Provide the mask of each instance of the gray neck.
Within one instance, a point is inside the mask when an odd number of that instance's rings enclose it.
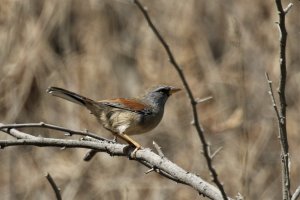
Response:
[[[146,94],[143,98],[145,102],[153,107],[153,111],[156,112],[162,112],[164,110],[164,106],[168,98],[168,95],[162,93],[156,92],[151,92],[147,94]]]

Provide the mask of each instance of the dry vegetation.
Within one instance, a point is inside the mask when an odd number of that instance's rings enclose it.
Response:
[[[128,1],[118,0],[97,0],[83,1],[77,0],[51,1],[29,0],[16,1],[1,0],[0,8],[0,121],[4,123],[47,122],[75,129],[88,129],[106,137],[112,137],[105,130],[101,129],[94,118],[88,112],[74,104],[54,98],[44,92],[48,86],[60,86],[80,93],[95,99],[137,95],[150,86],[162,83],[181,86],[181,82],[168,60],[166,54],[136,7]],[[267,70],[276,87],[279,73],[278,60],[278,34],[276,24],[277,16],[274,0],[256,1],[159,1],[143,1],[155,23],[171,46],[178,61],[181,64],[196,97],[214,96],[213,100],[199,105],[201,120],[213,149],[223,146],[223,151],[214,159],[214,164],[229,196],[234,196],[239,192],[250,199],[281,199],[280,147],[277,138],[277,126],[274,112],[267,93],[268,89],[264,74]],[[86,150],[80,149],[63,150],[51,148],[23,147],[11,147],[0,151],[0,199],[54,199],[54,194],[44,176],[45,172],[50,172],[62,190],[62,199],[203,199],[196,192],[186,186],[174,183],[153,173],[145,175],[146,168],[127,159],[111,157],[103,153],[98,155],[90,162],[82,162]],[[183,92],[169,99],[163,122],[153,131],[145,135],[135,137],[142,145],[152,148],[153,139],[160,145],[168,158],[184,168],[210,181],[208,170],[200,151],[200,140],[190,124],[192,118],[188,99]],[[287,27],[289,35],[287,50],[288,67],[287,94],[288,133],[290,145],[292,192],[300,182],[299,136],[300,90],[300,34],[300,3],[295,1],[295,5],[287,17]],[[58,137],[63,137],[60,133],[32,128],[29,132]],[[0,139],[9,137],[1,133]]]

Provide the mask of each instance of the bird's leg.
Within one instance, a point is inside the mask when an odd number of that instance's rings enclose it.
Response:
[[[134,151],[133,151],[131,155],[133,155],[134,158],[136,153],[139,149],[141,149],[142,146],[137,142],[127,135],[128,134],[123,133],[122,134],[118,134],[118,137],[122,138],[124,140],[128,143],[134,145],[136,147]]]

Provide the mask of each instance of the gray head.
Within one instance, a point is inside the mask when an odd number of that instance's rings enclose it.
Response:
[[[160,85],[161,86],[157,86],[150,89],[143,97],[144,100],[155,108],[157,108],[158,107],[163,109],[164,106],[169,96],[181,90],[182,89],[178,88],[172,86]]]

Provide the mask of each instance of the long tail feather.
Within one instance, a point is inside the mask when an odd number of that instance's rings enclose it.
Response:
[[[82,106],[86,106],[86,103],[88,99],[87,98],[75,93],[61,88],[55,87],[50,87],[47,89],[47,93],[49,93],[53,95],[64,99],[69,101],[73,102]]]

